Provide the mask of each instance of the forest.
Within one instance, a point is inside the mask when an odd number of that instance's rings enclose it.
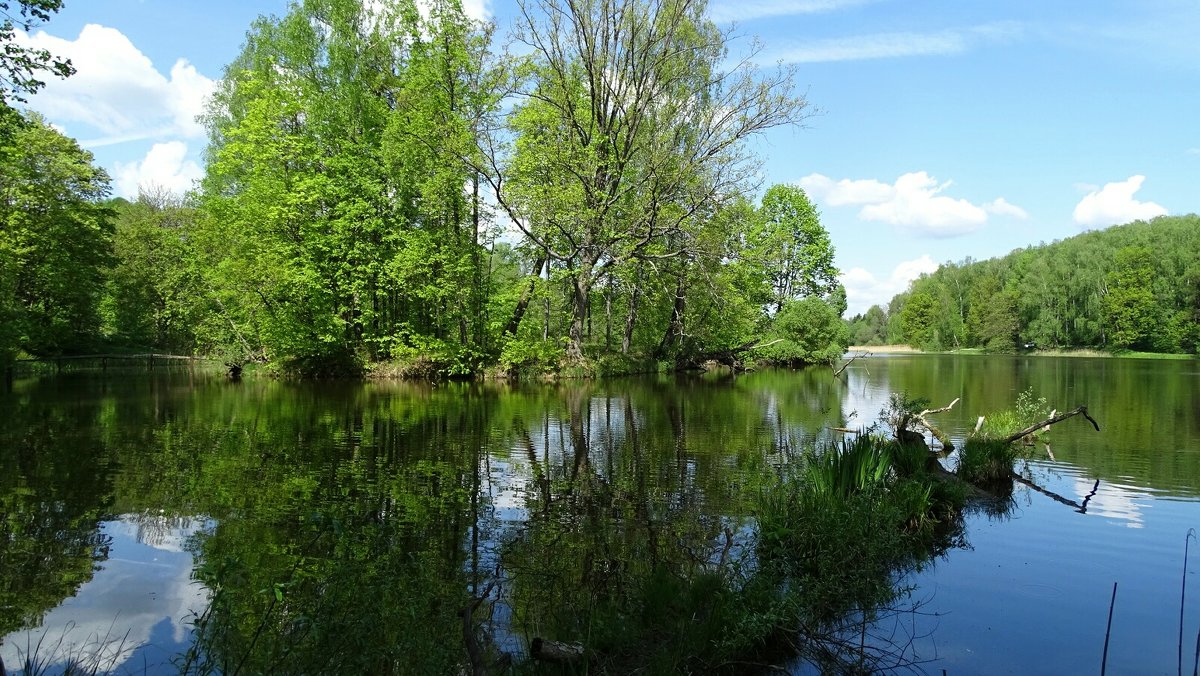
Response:
[[[130,350],[211,356],[233,365],[261,362],[286,373],[351,376],[371,369],[400,375],[469,376],[489,371],[594,373],[683,367],[714,358],[732,364],[830,362],[848,345],[844,291],[837,283],[833,248],[812,204],[800,188],[779,184],[762,191],[750,140],[771,128],[799,123],[810,113],[787,68],[766,72],[729,56],[731,36],[705,17],[705,3],[688,0],[597,0],[526,3],[513,33],[520,48],[498,48],[493,26],[468,19],[454,0],[430,3],[303,0],[282,17],[262,17],[249,27],[241,53],[229,64],[203,119],[209,134],[204,179],[186,196],[145,184],[136,200],[112,199],[109,177],[77,143],[14,103],[42,85],[37,76],[70,74],[71,67],[42,52],[5,57],[8,85],[0,134],[0,360]],[[46,19],[59,3],[31,0],[21,7],[42,7]]]
[[[914,281],[906,292],[894,296],[887,309],[877,306],[850,320],[852,340],[861,346],[903,342],[930,351],[974,348],[1007,353],[1018,349],[1091,347],[1106,350],[1196,354],[1200,349],[1200,217],[1195,215],[1165,216],[1085,233],[1061,241],[1020,249],[1000,258],[946,264]]]

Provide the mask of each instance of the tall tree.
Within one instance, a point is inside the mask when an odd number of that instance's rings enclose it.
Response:
[[[695,227],[721,204],[745,189],[752,176],[752,159],[742,142],[766,129],[802,120],[807,102],[793,94],[789,72],[763,76],[746,60],[726,72],[729,36],[704,17],[705,2],[693,0],[540,0],[522,3],[516,35],[532,50],[517,70],[526,76],[515,87],[520,99],[503,130],[515,143],[491,137],[486,177],[497,200],[528,240],[564,267],[571,291],[568,356],[580,358],[593,286],[613,268],[635,259],[650,261],[683,256],[695,242]]]
[[[761,268],[770,285],[775,311],[779,311],[788,300],[813,296],[823,296],[836,290],[838,272],[833,263],[834,251],[829,235],[820,222],[819,213],[802,189],[791,185],[778,184],[769,188],[763,197],[757,220],[746,234],[748,247],[747,257],[756,262]]]
[[[469,118],[483,94],[469,81],[485,35],[465,19],[457,2],[437,2],[424,20],[412,2],[365,3],[360,0],[304,0],[281,19],[259,19],[249,33],[243,52],[228,68],[208,118],[212,139],[205,183],[205,211],[209,216],[214,292],[236,331],[253,349],[255,336],[266,354],[310,371],[353,369],[365,358],[389,358],[413,350],[451,356],[484,327],[482,322],[471,324],[473,309],[481,315],[481,211],[464,187],[472,181],[461,149],[476,147]]]
[[[0,237],[0,327],[0,359],[20,348],[35,354],[53,354],[85,348],[98,337],[99,322],[97,307],[106,268],[110,263],[112,229],[109,211],[101,202],[109,193],[109,178],[103,170],[93,165],[92,154],[80,148],[75,141],[60,134],[36,113],[0,118]]]

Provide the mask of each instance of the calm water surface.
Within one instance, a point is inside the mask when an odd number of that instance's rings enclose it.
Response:
[[[523,653],[527,640],[562,622],[581,590],[620,584],[622,571],[643,561],[706,561],[721,549],[725,527],[738,534],[734,557],[754,525],[748,504],[758,468],[780,461],[785,449],[836,438],[830,427],[871,425],[892,391],[927,397],[936,405],[962,400],[937,419],[954,438],[966,436],[980,415],[1010,407],[1027,387],[1062,411],[1085,403],[1103,428],[1098,434],[1080,417],[1060,424],[1020,469],[1036,489],[1019,484],[1006,514],[968,516],[964,544],[909,577],[916,612],[902,614],[881,629],[931,673],[1098,673],[1113,583],[1118,587],[1107,666],[1114,673],[1175,673],[1185,537],[1200,519],[1200,365],[1196,362],[919,355],[859,359],[836,381],[828,369],[725,377],[633,379],[552,386],[232,383],[182,373],[99,377],[82,374],[19,381],[0,403],[0,654],[10,671],[31,653],[51,665],[70,658],[124,673],[169,673],[206,666],[226,671],[380,671],[402,659],[412,670],[446,674],[463,656],[429,649],[462,632],[458,610],[474,584],[498,577],[501,602],[484,627],[508,652]],[[1200,630],[1200,603],[1191,592],[1185,611],[1185,666]],[[208,655],[187,655],[197,625],[204,633]],[[1196,556],[1187,570],[1188,589],[1200,594]]]

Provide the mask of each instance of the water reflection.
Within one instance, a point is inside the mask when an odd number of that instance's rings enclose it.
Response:
[[[956,551],[910,578],[931,612],[955,611],[932,626],[906,628],[923,655],[956,655],[951,670],[980,671],[1016,656],[981,645],[1001,633],[1016,592],[1051,597],[1064,618],[1080,615],[1096,590],[1137,570],[1153,599],[1177,577],[1174,530],[1194,525],[1200,480],[1197,386],[1167,367],[1129,368],[1083,361],[907,357],[857,361],[836,381],[826,369],[719,378],[658,378],[545,386],[279,383],[78,378],[23,382],[0,401],[0,447],[0,558],[0,634],[35,627],[4,639],[2,656],[10,668],[32,636],[57,637],[67,626],[76,645],[94,643],[113,627],[126,641],[117,664],[198,672],[449,673],[461,666],[465,636],[460,610],[493,581],[494,615],[476,618],[480,638],[519,655],[536,635],[581,633],[579,607],[608,608],[640,583],[709,574],[717,562],[741,558],[757,527],[751,504],[763,473],[788,462],[793,449],[834,438],[830,428],[872,423],[892,392],[905,391],[943,404],[962,396],[960,407],[937,418],[953,437],[965,436],[981,412],[1006,408],[1028,386],[1061,407],[1087,402],[1105,430],[1067,423],[1053,428],[1054,460],[1031,460],[1029,477],[1048,494],[1020,487],[993,522],[979,516],[968,523],[973,550]],[[1180,422],[1170,433],[1142,421],[1150,415]],[[1148,619],[1152,611],[1138,600],[1129,613]],[[1011,646],[1029,638],[1016,629],[1002,640]],[[1152,402],[1138,389],[1162,381]],[[187,652],[196,618],[199,649]]]
[[[90,580],[80,586],[75,595],[41,617],[40,626],[7,635],[0,649],[5,665],[20,669],[28,658],[54,672],[71,665],[90,670],[169,674],[178,672],[171,661],[190,644],[191,620],[207,606],[207,592],[191,578],[193,560],[183,545],[208,523],[202,518],[148,518],[142,514],[128,514],[99,525],[107,555]]]

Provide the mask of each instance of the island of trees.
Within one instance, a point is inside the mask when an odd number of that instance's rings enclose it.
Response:
[[[354,374],[383,363],[398,373],[472,375],[497,366],[506,371],[576,369],[584,373],[684,366],[707,360],[799,364],[831,361],[849,344],[830,239],[802,190],[774,185],[755,203],[757,161],[746,142],[765,130],[802,121],[809,109],[786,69],[768,73],[728,58],[731,36],[705,18],[703,2],[603,0],[525,3],[514,29],[520,56],[498,53],[490,26],[469,20],[454,0],[436,1],[420,11],[411,2],[365,3],[355,0],[308,0],[293,4],[286,16],[260,18],[250,27],[241,53],[228,67],[204,119],[210,134],[204,180],[187,196],[146,185],[137,200],[109,199],[109,179],[86,152],[34,113],[19,113],[5,102],[0,141],[0,310],[2,359],[131,349],[218,356],[229,363],[265,362],[308,375]],[[4,66],[28,77],[10,81],[9,95],[36,90],[38,72],[65,74],[47,54],[26,54]],[[58,3],[20,2],[21,7],[44,7],[43,19]]]

